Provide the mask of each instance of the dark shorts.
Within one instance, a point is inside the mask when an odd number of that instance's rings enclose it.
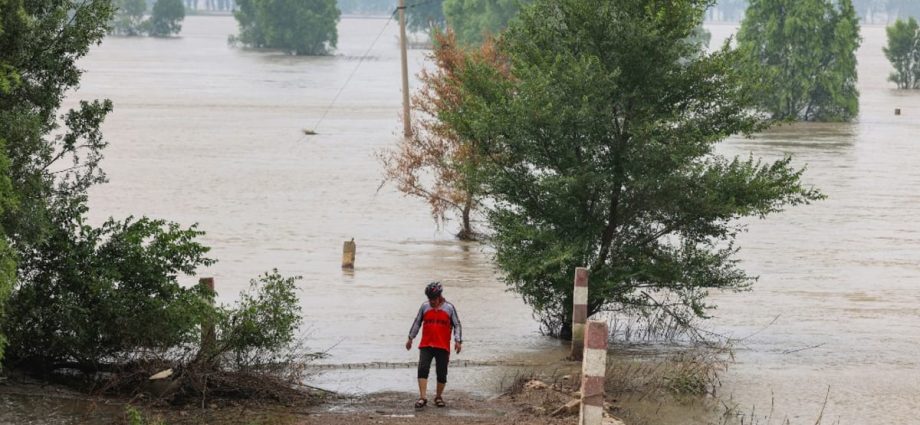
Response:
[[[436,362],[437,383],[447,383],[447,372],[449,360],[449,351],[447,350],[431,347],[420,348],[420,355],[418,367],[418,379],[428,379],[432,359]]]

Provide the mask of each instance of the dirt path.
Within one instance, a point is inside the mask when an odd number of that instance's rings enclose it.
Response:
[[[375,424],[415,424],[436,425],[497,424],[569,425],[576,423],[575,417],[557,418],[535,414],[531,403],[519,404],[514,399],[506,397],[483,399],[455,393],[444,397],[449,404],[447,408],[440,408],[430,405],[423,409],[415,410],[412,404],[415,399],[413,394],[403,393],[381,393],[358,399],[346,400],[324,406],[322,410],[305,418],[304,424],[354,425]]]

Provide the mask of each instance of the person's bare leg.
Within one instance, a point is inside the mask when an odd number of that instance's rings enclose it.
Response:
[[[420,394],[419,398],[422,399],[427,399],[427,379],[425,379],[419,378],[418,380],[419,394]],[[439,384],[439,389],[441,386],[441,384]]]
[[[436,397],[440,398],[441,397],[442,397],[443,392],[446,385],[445,383],[437,383],[436,388]]]

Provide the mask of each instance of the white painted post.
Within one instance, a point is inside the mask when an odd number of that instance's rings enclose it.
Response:
[[[582,360],[585,336],[585,324],[587,320],[588,284],[588,269],[583,267],[577,267],[575,273],[573,301],[572,340],[571,355],[571,359],[577,361]]]
[[[585,331],[584,358],[582,368],[581,399],[580,413],[578,425],[601,425],[603,418],[604,395],[607,351],[608,328],[605,321],[587,321]]]

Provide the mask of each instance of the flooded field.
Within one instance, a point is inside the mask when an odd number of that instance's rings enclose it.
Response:
[[[310,346],[330,353],[326,365],[372,362],[407,363],[416,358],[402,346],[427,280],[442,279],[464,322],[465,350],[458,358],[478,365],[452,370],[451,387],[482,395],[493,393],[514,368],[490,364],[533,365],[563,356],[559,344],[541,336],[529,310],[499,282],[487,254],[479,246],[455,242],[449,231],[436,229],[423,202],[404,198],[387,185],[378,191],[382,172],[374,153],[397,140],[400,99],[396,26],[377,19],[343,19],[336,56],[302,58],[230,48],[225,41],[236,29],[232,17],[188,17],[179,40],[109,38],[81,63],[87,71],[80,91],[69,99],[112,98],[116,108],[103,127],[111,144],[103,164],[112,182],[91,191],[93,220],[139,214],[171,219],[187,224],[200,223],[219,263],[201,273],[216,277],[221,300],[229,303],[257,275],[276,266],[282,273],[302,275],[302,298]],[[791,423],[813,424],[830,387],[824,423],[861,424],[916,423],[915,412],[920,406],[920,261],[920,193],[920,94],[896,92],[886,80],[889,69],[880,49],[885,40],[883,27],[864,27],[860,63],[861,116],[855,124],[789,125],[753,139],[731,139],[718,149],[724,154],[774,158],[790,153],[809,168],[806,179],[827,193],[829,200],[753,223],[740,240],[745,267],[762,277],[751,293],[715,295],[714,331],[746,339],[737,346],[737,362],[724,377],[723,395],[764,412],[775,406],[774,418],[790,417]],[[315,385],[346,392],[412,391],[415,377],[411,368],[328,370],[316,378]],[[313,126],[381,30],[383,34],[314,136],[304,136],[302,130]],[[339,267],[342,242],[354,237],[358,246],[357,269],[344,274]],[[735,27],[711,26],[714,42],[724,39]],[[410,69],[420,70],[425,52],[410,51]],[[660,423],[689,423],[678,414],[670,414]]]

